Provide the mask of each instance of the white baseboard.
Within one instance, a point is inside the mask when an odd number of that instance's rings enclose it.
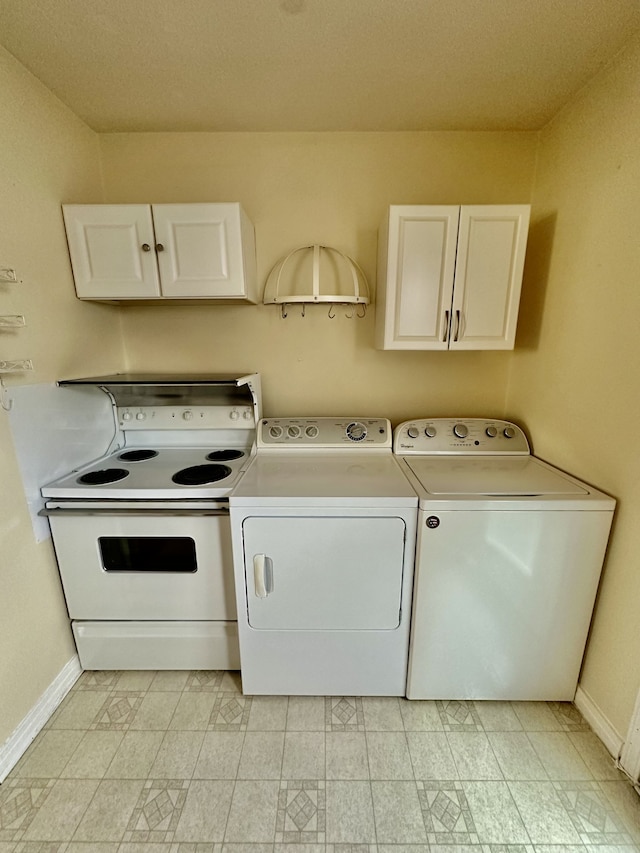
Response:
[[[50,718],[55,710],[67,694],[82,672],[78,656],[74,655],[68,662],[7,740],[0,748],[0,783],[2,783],[9,773],[17,763],[33,740]]]
[[[617,762],[619,758],[625,739],[619,734],[599,707],[579,684],[575,695],[574,704],[610,753]]]

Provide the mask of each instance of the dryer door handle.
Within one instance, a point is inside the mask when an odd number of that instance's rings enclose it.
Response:
[[[256,597],[261,598],[265,598],[272,592],[274,587],[273,578],[273,560],[264,554],[256,554],[253,559],[254,569],[254,584]]]

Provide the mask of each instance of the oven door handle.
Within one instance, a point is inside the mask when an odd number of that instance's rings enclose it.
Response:
[[[198,516],[229,516],[229,508],[213,509],[176,509],[150,508],[128,509],[94,508],[81,509],[51,508],[45,508],[38,512],[39,516],[49,517],[54,516],[76,516],[80,517],[97,516],[120,516],[132,518],[142,516],[187,516],[191,517]]]

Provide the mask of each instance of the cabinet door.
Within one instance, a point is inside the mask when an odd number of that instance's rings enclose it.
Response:
[[[79,298],[98,299],[130,299],[156,297],[160,294],[151,212],[148,205],[64,205],[63,212],[76,291]]]
[[[513,349],[514,345],[530,213],[529,205],[512,206],[465,206],[461,208],[455,276],[450,344],[450,349]]]
[[[380,243],[379,276],[377,302],[377,331],[376,346],[383,349],[447,349],[455,263],[459,210],[459,206],[391,206],[388,219],[381,228],[379,237]]]
[[[247,294],[247,283],[245,277],[245,260],[243,253],[242,212],[238,203],[224,204],[164,204],[152,206],[161,283],[162,295],[166,297],[191,298],[245,298]]]

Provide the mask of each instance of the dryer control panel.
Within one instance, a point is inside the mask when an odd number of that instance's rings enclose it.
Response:
[[[401,455],[414,453],[418,454],[467,455],[530,455],[530,449],[527,439],[522,429],[512,422],[495,419],[471,418],[436,418],[434,419],[418,419],[402,423],[394,430],[393,449],[394,453]]]
[[[258,429],[258,448],[282,450],[323,449],[371,449],[391,450],[392,442],[392,432],[389,420],[381,418],[365,418],[353,417],[349,418],[315,417],[288,417],[286,418],[266,418],[261,420]]]

